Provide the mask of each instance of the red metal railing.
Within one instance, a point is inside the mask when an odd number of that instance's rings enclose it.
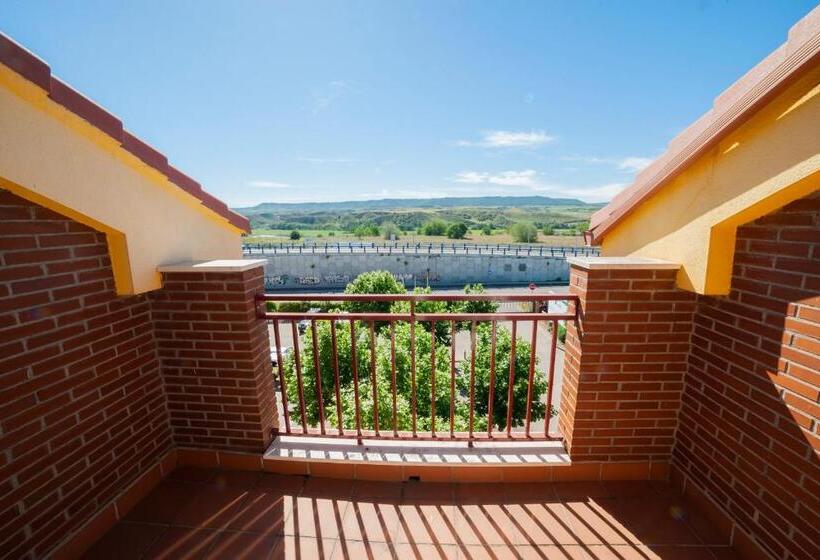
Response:
[[[556,438],[549,430],[550,418],[555,412],[552,394],[559,322],[576,320],[577,297],[569,294],[324,294],[261,294],[256,297],[260,317],[268,320],[274,339],[284,433],[291,435],[369,439],[459,440],[516,439],[542,440]],[[399,429],[397,402],[397,323],[409,325],[409,370],[406,375],[410,388],[410,418],[408,429]],[[449,336],[449,425],[445,433],[438,429],[436,369],[438,339],[440,331]],[[487,324],[484,340],[489,339],[489,364],[488,379],[486,402],[486,427],[476,431],[476,407],[477,329]],[[519,323],[531,323],[523,426],[514,426],[514,411],[520,398],[515,396],[517,360]],[[351,373],[352,398],[354,422],[346,428],[339,354],[339,328],[350,332],[349,363]],[[490,302],[530,308],[526,310],[479,312],[416,312],[422,302],[464,303],[469,302]],[[329,349],[333,388],[326,390],[336,422],[328,421],[317,324],[329,324]],[[417,354],[418,329],[429,324],[429,383],[427,387],[418,387]],[[376,350],[377,340],[389,345],[389,399],[379,399]],[[355,306],[353,311],[330,309],[316,312],[298,311],[267,311],[265,302],[315,302],[319,305]],[[468,371],[458,372],[456,353],[459,324],[469,326],[469,346]],[[545,371],[537,371],[538,325],[550,324],[548,363]],[[496,372],[499,327],[509,330],[509,372]],[[540,407],[542,396],[534,393],[540,375],[547,384],[544,399],[544,430],[537,434],[532,431],[533,410]],[[502,430],[496,414],[497,385],[507,373],[506,422]],[[467,430],[456,431],[456,407],[466,401],[468,408]],[[406,301],[406,311],[356,310],[375,304],[393,304]],[[289,324],[293,348],[292,356],[284,356],[282,325]],[[380,426],[379,406],[392,404],[389,431]],[[469,375],[466,394],[457,394],[456,381],[459,375]],[[568,311],[550,312],[549,302],[566,302]],[[363,419],[362,399],[371,399],[372,414]],[[305,381],[313,384],[314,403],[306,402]],[[420,419],[419,410],[424,398],[430,403],[428,415]],[[297,397],[292,410],[299,416],[295,427],[288,393]],[[369,361],[361,364],[357,352],[369,352]],[[358,330],[366,328],[367,340],[363,345]],[[370,394],[362,395],[362,382],[370,385]],[[306,326],[304,340],[300,339],[300,323]],[[311,345],[310,354],[300,348],[302,343]],[[308,407],[316,418],[312,423],[308,417]],[[429,430],[418,425],[429,420]],[[360,366],[367,366],[368,372],[360,372]],[[292,379],[286,379],[286,368]]]

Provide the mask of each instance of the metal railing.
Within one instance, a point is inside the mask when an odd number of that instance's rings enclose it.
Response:
[[[549,431],[550,419],[555,413],[552,392],[554,381],[559,324],[576,319],[577,297],[569,294],[322,294],[261,294],[256,297],[259,317],[268,321],[275,345],[274,354],[282,409],[280,425],[288,435],[375,439],[457,440],[517,439],[544,440],[558,437]],[[539,325],[548,324],[549,350],[546,369],[537,370]],[[325,307],[319,311],[268,311],[268,301],[283,307],[282,302],[307,302]],[[459,367],[456,350],[459,333],[469,333],[469,349]],[[397,398],[399,384],[409,390],[409,402],[405,402],[402,426]],[[520,324],[530,324],[530,344],[517,338]],[[527,357],[525,375],[517,352],[524,346]],[[294,347],[289,355],[283,345],[288,330]],[[449,368],[443,368],[444,349],[449,343]],[[543,430],[533,431],[533,423],[543,420]],[[507,371],[497,371],[499,362],[508,362]],[[477,395],[477,375],[482,380],[481,395]],[[457,429],[456,412],[459,408],[461,429]],[[479,364],[476,357],[480,347],[482,359]],[[439,308],[428,312],[433,301]],[[377,358],[377,346],[385,352]],[[562,304],[562,310],[549,310]]]
[[[507,244],[441,243],[386,242],[382,243],[354,242],[345,242],[307,243],[301,244],[280,242],[282,243],[247,243],[242,245],[243,255],[292,254],[348,254],[363,253],[417,255],[488,255],[511,256],[537,256],[563,258],[570,256],[597,256],[600,252],[598,247],[574,246],[558,246]]]

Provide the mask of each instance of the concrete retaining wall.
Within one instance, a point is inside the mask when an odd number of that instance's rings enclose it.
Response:
[[[459,287],[465,284],[479,282],[487,286],[539,284],[566,284],[569,278],[569,268],[564,258],[554,257],[483,255],[399,255],[354,253],[350,254],[292,254],[266,255],[265,277],[266,290],[305,290],[342,288],[360,273],[375,270],[388,270],[409,288],[417,286],[448,287]],[[261,258],[258,254],[245,258]]]

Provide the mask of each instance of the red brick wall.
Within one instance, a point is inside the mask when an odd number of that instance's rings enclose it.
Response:
[[[42,558],[46,551],[84,523],[170,448],[172,441],[147,297],[117,297],[104,235],[0,189],[0,558]]]
[[[588,270],[572,265],[570,282],[571,291],[580,297],[580,317],[578,325],[568,322],[559,424],[572,460],[629,461],[668,460],[671,454],[689,345],[694,307],[694,295],[675,288],[676,270]]]
[[[276,426],[275,403],[267,323],[257,318],[254,295],[264,291],[262,266],[244,272],[166,273],[162,289],[151,295],[160,354],[162,362],[175,441],[181,446],[258,452],[266,449],[272,438],[270,429]]]
[[[688,482],[704,491],[776,558],[820,558],[820,433],[818,429],[820,382],[820,195],[813,195],[739,229],[731,292],[727,297],[699,297],[674,462],[688,476]]]

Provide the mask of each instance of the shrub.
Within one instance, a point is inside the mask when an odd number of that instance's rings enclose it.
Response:
[[[447,229],[446,234],[448,238],[453,239],[464,239],[468,231],[467,226],[463,223],[455,223],[450,225]]]
[[[297,230],[292,230],[290,234],[290,239],[293,240],[299,240],[301,237],[301,233]]]
[[[446,234],[447,230],[447,224],[443,221],[439,219],[433,219],[425,223],[422,228],[423,235],[434,236],[442,236]]]
[[[510,229],[510,232],[513,238],[517,242],[523,242],[528,243],[535,242],[538,237],[538,231],[536,227],[529,223],[520,222],[512,225]]]
[[[394,239],[398,240],[400,237],[400,231],[398,227],[392,222],[384,222],[381,227],[381,234],[384,239],[389,240]]]

